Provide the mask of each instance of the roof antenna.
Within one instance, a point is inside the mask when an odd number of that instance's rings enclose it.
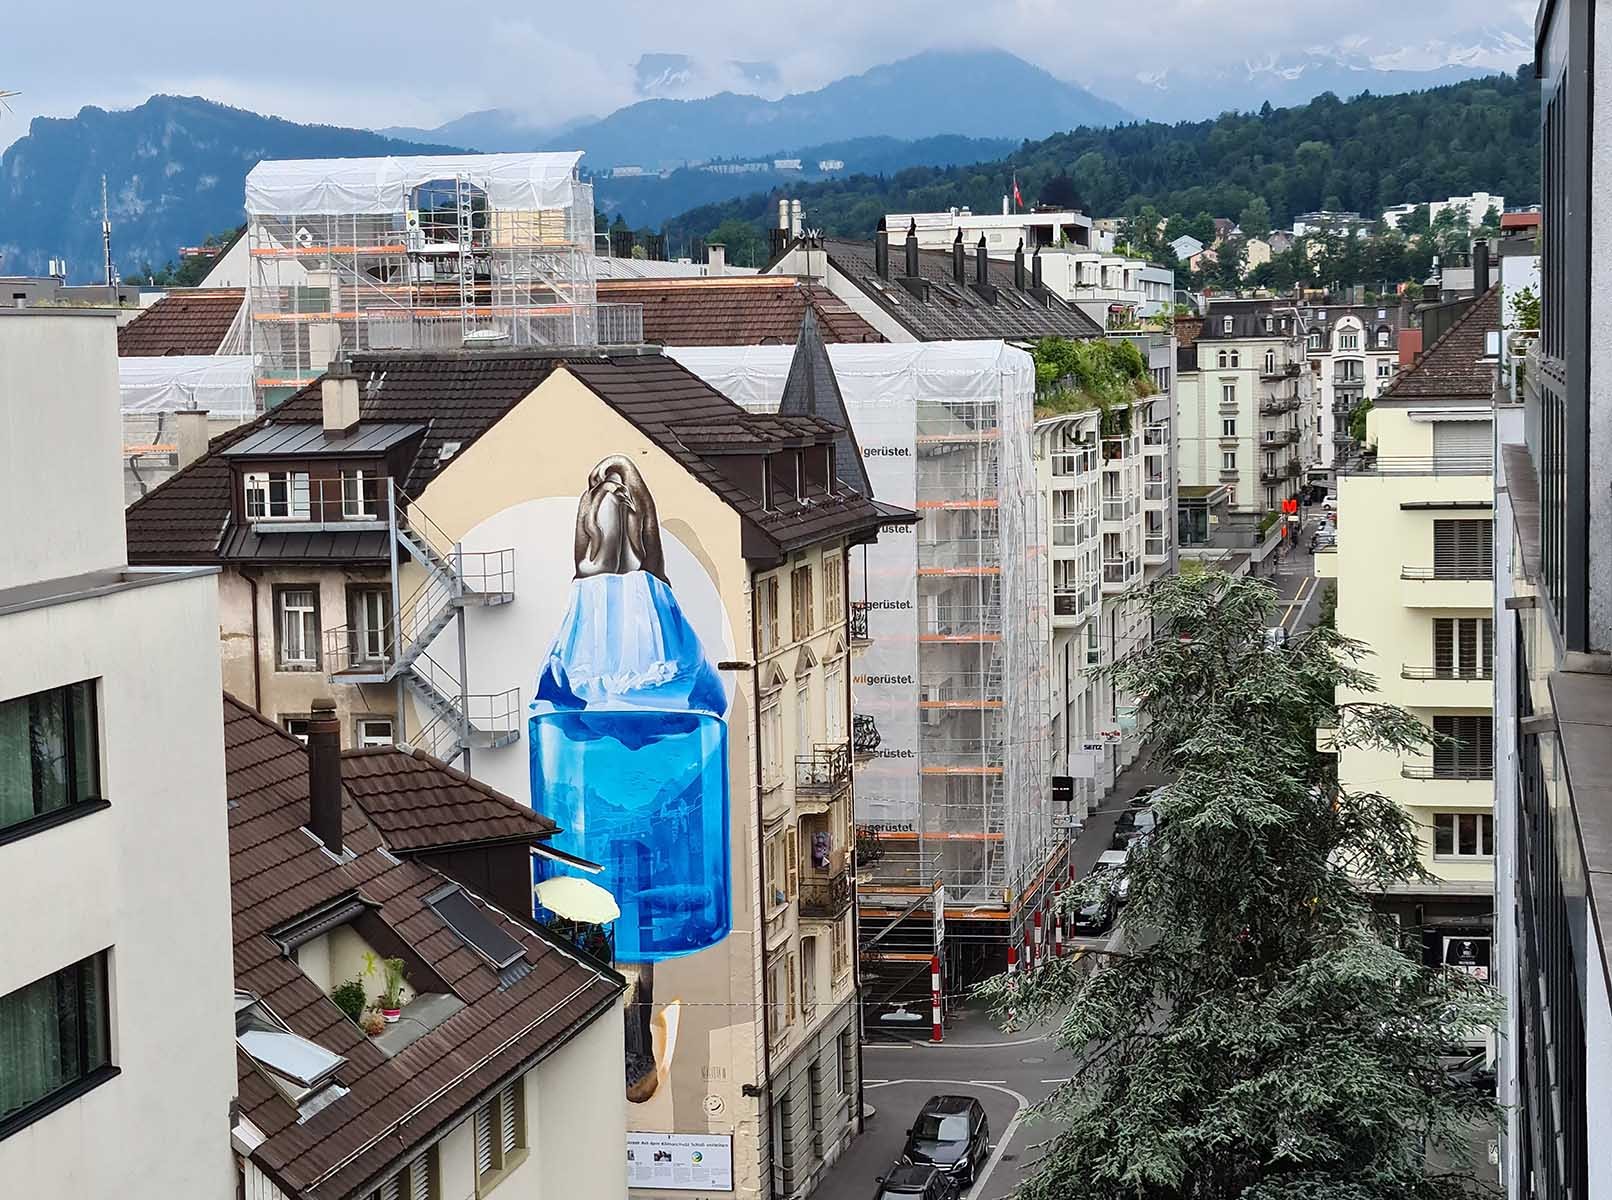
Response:
[[[102,224],[105,282],[108,288],[117,286],[118,281],[112,257],[111,240],[111,224],[109,218],[106,177],[103,173],[101,177],[102,207]]]
[[[21,91],[0,88],[0,109],[8,113],[12,111],[10,106],[7,102],[9,99],[20,95]]]

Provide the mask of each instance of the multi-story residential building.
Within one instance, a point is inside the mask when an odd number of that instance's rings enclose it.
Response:
[[[213,802],[227,812],[235,949],[234,1038],[237,1101],[229,1130],[240,1181],[226,1193],[262,1200],[432,1200],[485,1195],[616,1199],[638,1175],[626,1156],[622,976],[544,932],[530,919],[531,859],[556,832],[551,820],[422,754],[389,747],[342,752],[333,704],[317,701],[306,747],[266,717],[225,696],[222,741],[229,778]],[[207,1120],[202,1128],[222,1144],[220,1125]],[[367,1009],[378,1029],[360,1028]]]
[[[985,240],[988,252],[992,257],[1011,257],[1017,245],[1022,245],[1027,254],[1038,248],[1100,249],[1094,240],[1092,220],[1082,212],[1071,210],[1035,210],[1009,213],[1006,202],[1001,214],[974,213],[967,207],[950,209],[944,212],[886,214],[884,228],[900,236],[912,225],[921,249],[949,251],[959,233],[970,252],[982,236]]]
[[[852,484],[855,450],[837,448],[844,427],[809,415],[750,415],[652,347],[620,351],[481,350],[355,355],[253,423],[214,440],[209,453],[131,508],[127,524],[142,561],[220,564],[224,673],[229,687],[294,735],[307,736],[316,699],[331,693],[347,745],[404,743],[462,764],[478,779],[556,820],[559,849],[604,866],[601,882],[621,907],[614,958],[631,979],[626,1021],[634,1082],[628,1132],[731,1161],[731,1189],[746,1196],[801,1192],[847,1143],[859,1123],[850,886],[849,552],[885,528],[905,528],[914,514],[877,504]],[[654,728],[624,732],[592,756],[567,715],[597,707],[610,723],[625,692]],[[663,645],[677,649],[676,687],[655,690],[669,664],[637,659]],[[674,760],[643,764],[628,751],[666,745],[670,729],[680,738]],[[620,791],[646,803],[623,814],[599,798]],[[677,888],[678,904],[659,907],[660,888]],[[657,876],[644,877],[652,842]]]
[[[1383,906],[1419,932],[1425,962],[1458,962],[1450,947],[1477,944],[1487,951],[1492,933],[1494,863],[1493,626],[1493,478],[1492,407],[1499,325],[1499,292],[1496,288],[1471,301],[1443,336],[1377,396],[1368,420],[1368,445],[1358,460],[1338,469],[1339,544],[1335,552],[1317,555],[1317,573],[1337,580],[1336,628],[1370,648],[1363,665],[1378,681],[1377,699],[1403,707],[1425,723],[1438,742],[1414,754],[1356,747],[1340,754],[1339,777],[1344,787],[1387,795],[1414,816],[1429,880],[1409,883],[1380,899]]]
[[[1295,215],[1291,232],[1294,238],[1315,237],[1333,234],[1360,237],[1369,234],[1372,224],[1371,220],[1354,211],[1320,210]]]
[[[1372,400],[1393,378],[1399,366],[1399,331],[1401,316],[1398,305],[1337,305],[1316,303],[1304,306],[1300,311],[1307,327],[1306,350],[1314,380],[1317,419],[1314,464],[1310,474],[1311,482],[1330,484],[1335,462],[1347,458],[1356,448],[1351,432],[1351,416],[1361,404]]]
[[[1512,1200],[1602,1196],[1612,1190],[1612,1144],[1600,1137],[1612,1095],[1612,960],[1608,944],[1612,873],[1607,713],[1612,701],[1612,600],[1605,554],[1612,523],[1606,488],[1612,396],[1605,373],[1607,257],[1593,249],[1607,222],[1604,196],[1612,73],[1594,46],[1606,44],[1608,8],[1593,4],[1541,3],[1535,29],[1542,133],[1541,324],[1522,373],[1510,371],[1513,404],[1497,405],[1495,687],[1496,927],[1495,976],[1507,1002],[1497,1075],[1506,1116],[1502,1131],[1502,1183]],[[1509,283],[1502,249],[1502,285]]]
[[[1257,516],[1279,511],[1282,500],[1297,496],[1304,483],[1309,449],[1314,443],[1315,420],[1313,378],[1306,361],[1307,334],[1303,315],[1292,306],[1272,299],[1215,300],[1189,343],[1182,337],[1176,379],[1179,482],[1186,487],[1226,486],[1231,512]]]
[[[1504,196],[1490,194],[1484,191],[1476,191],[1468,195],[1453,196],[1441,201],[1432,201],[1429,205],[1429,221],[1434,222],[1447,209],[1457,208],[1465,210],[1468,225],[1473,229],[1482,225],[1487,214],[1492,209],[1501,214],[1505,209]]]
[[[219,666],[209,632],[218,626],[215,571],[207,567],[131,568],[125,551],[114,309],[0,307],[0,507],[9,522],[0,568],[0,899],[8,915],[0,948],[0,1191],[18,1196],[224,1197],[235,1193],[224,1123],[236,1091],[228,1012],[230,954],[224,765],[218,734]]]

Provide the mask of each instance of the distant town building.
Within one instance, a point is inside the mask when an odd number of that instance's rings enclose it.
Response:
[[[1371,401],[1390,383],[1398,370],[1400,310],[1397,304],[1357,305],[1316,303],[1300,310],[1307,326],[1306,349],[1314,378],[1319,426],[1318,456],[1311,473],[1312,481],[1330,483],[1334,464],[1348,459],[1357,448],[1350,434],[1351,416],[1362,402]]]
[[[1198,239],[1189,235],[1182,235],[1169,243],[1170,247],[1180,262],[1187,262],[1205,248],[1204,243]]]
[[[981,237],[985,238],[988,253],[994,258],[1010,257],[1021,243],[1027,255],[1039,247],[1092,248],[1092,220],[1083,213],[1073,210],[1055,210],[991,213],[976,213],[965,207],[938,212],[886,214],[885,227],[893,241],[904,238],[910,227],[916,233],[919,249],[950,251],[958,233],[962,234],[965,251],[972,256]]]
[[[772,165],[774,170],[783,171],[800,171],[802,168],[802,160],[798,158],[785,158],[783,159],[774,159]]]
[[[1381,218],[1385,226],[1391,229],[1398,229],[1406,218],[1412,215],[1419,206],[1412,203],[1406,203],[1393,206],[1384,210]]]
[[[610,173],[613,178],[626,178],[639,177],[645,174],[644,167],[637,165],[619,165],[612,168]]]
[[[1445,200],[1432,202],[1429,206],[1429,222],[1436,221],[1441,213],[1447,209],[1455,207],[1465,207],[1469,226],[1475,228],[1481,226],[1490,208],[1503,214],[1505,208],[1504,197],[1480,191],[1463,196],[1452,196]]]
[[[1295,217],[1292,232],[1295,238],[1336,233],[1359,237],[1369,233],[1373,222],[1354,211],[1319,210],[1300,214]]]
[[[840,171],[845,168],[845,161],[841,159],[823,159],[818,160],[817,167],[820,172],[831,172]]]

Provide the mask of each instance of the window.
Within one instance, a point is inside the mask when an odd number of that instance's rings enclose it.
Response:
[[[768,840],[765,851],[765,868],[768,911],[774,913],[795,899],[798,891],[798,831],[791,826]]]
[[[1359,349],[1359,335],[1358,331],[1346,331],[1339,334],[1339,343],[1340,349],[1352,351]]]
[[[1434,858],[1491,858],[1493,854],[1493,816],[1482,813],[1437,813],[1434,819]]]
[[[1224,472],[1233,472],[1237,471],[1237,455],[1235,451],[1230,450],[1222,452],[1222,463],[1221,470]]]
[[[849,949],[850,943],[849,923],[850,919],[848,915],[836,923],[833,933],[831,947],[831,978],[837,982],[848,973],[850,957]]]
[[[83,1091],[111,1076],[107,978],[107,957],[104,951],[0,997],[0,1138],[47,1112],[52,1099],[69,1090]]]
[[[811,693],[809,678],[797,683],[796,700],[796,754],[808,753],[813,742],[811,715]]]
[[[837,1037],[837,1056],[838,1060],[837,1083],[839,1092],[846,1097],[852,1096],[855,1071],[855,1047],[850,1030],[842,1030]]]
[[[0,837],[8,830],[18,835],[28,829],[58,822],[82,806],[103,804],[100,792],[98,728],[95,681],[86,681],[0,702]]]
[[[1240,354],[1237,350],[1230,351],[1230,359],[1229,364],[1231,368],[1240,368]]]
[[[1222,383],[1222,396],[1221,403],[1224,405],[1235,405],[1237,402],[1236,385],[1233,383]]]
[[[791,573],[792,623],[792,640],[801,640],[812,635],[814,628],[814,618],[812,579],[812,568],[808,565],[795,568]]]
[[[353,662],[379,663],[387,657],[391,640],[390,631],[391,599],[389,589],[377,587],[360,587],[348,589],[349,656]]]
[[[768,966],[767,977],[767,995],[771,1013],[771,1033],[775,1039],[781,1037],[795,1021],[797,1008],[795,955],[791,952],[783,952],[776,956]]]
[[[245,509],[249,520],[307,520],[310,514],[309,477],[306,472],[264,472],[247,474],[245,478]]]
[[[1233,333],[1234,319],[1228,316],[1223,318],[1222,323],[1222,333],[1228,335]]]
[[[769,700],[763,700],[760,717],[760,741],[763,787],[769,789],[782,785],[784,776],[782,722],[781,710],[776,692]]]
[[[1492,677],[1493,650],[1493,621],[1486,618],[1435,618],[1433,622],[1434,666],[1437,678],[1487,679]]]
[[[1441,779],[1491,779],[1493,775],[1492,717],[1486,715],[1440,715],[1433,718],[1434,730],[1441,740],[1434,748],[1433,777]]]
[[[437,1147],[433,1146],[417,1157],[402,1170],[369,1195],[365,1200],[437,1200],[439,1193],[437,1182]]]
[[[394,723],[392,717],[360,717],[355,724],[355,744],[360,747],[388,747],[394,744]]]
[[[834,626],[844,619],[843,601],[843,559],[838,552],[825,555],[822,562],[823,578],[823,616],[825,626]]]
[[[1217,356],[1217,367],[1221,369],[1227,368],[1229,363],[1228,353],[1222,349]]]
[[[1389,348],[1391,344],[1391,330],[1384,328],[1377,331],[1377,344],[1379,348]]]
[[[1391,360],[1385,358],[1377,360],[1377,378],[1382,379],[1390,377],[1393,372],[1393,365]]]
[[[474,1140],[478,1189],[494,1176],[517,1165],[526,1140],[523,1086],[517,1080],[476,1111],[474,1121]]]
[[[832,744],[842,743],[846,737],[845,706],[846,697],[845,686],[844,659],[832,661],[825,669],[824,677],[825,687],[825,740]]]
[[[341,476],[342,496],[342,515],[344,519],[374,519],[376,515],[376,493],[378,481],[374,473],[361,470],[343,471]]]
[[[1318,351],[1322,349],[1322,333],[1317,330],[1309,332],[1308,339],[1308,349],[1312,351]]]
[[[1237,436],[1236,419],[1232,417],[1222,418],[1222,423],[1221,438],[1234,438]]]
[[[307,715],[290,715],[282,714],[281,723],[286,732],[304,744],[308,743],[310,719]]]
[[[817,977],[818,938],[814,936],[801,938],[801,968],[800,975],[801,997],[801,1009],[805,1019],[809,1022],[815,1014],[817,1003]],[[814,1095],[817,1089],[813,1086]]]
[[[279,670],[316,670],[319,665],[319,644],[320,624],[317,590],[310,585],[274,588],[276,612],[277,662]]]
[[[1435,519],[1434,524],[1434,577],[1440,579],[1478,579],[1491,578],[1493,574],[1493,527],[1490,521],[1467,519]]]
[[[1268,375],[1272,375],[1276,373],[1277,364],[1276,355],[1274,350],[1267,350],[1264,357],[1264,373]]]
[[[776,649],[779,643],[778,579],[774,576],[759,580],[756,591],[756,608],[757,640],[760,654],[765,655]]]

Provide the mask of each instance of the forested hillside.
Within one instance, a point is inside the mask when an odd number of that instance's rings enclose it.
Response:
[[[1512,76],[1495,76],[1416,93],[1342,100],[1328,93],[1303,106],[1221,116],[1215,120],[1180,124],[1137,123],[1102,129],[1084,128],[1026,143],[1005,159],[952,168],[915,167],[888,175],[859,175],[792,188],[787,194],[803,201],[808,226],[843,236],[868,236],[885,211],[934,211],[958,204],[996,211],[1015,174],[1026,203],[1072,204],[1096,216],[1129,216],[1149,205],[1165,216],[1207,214],[1237,218],[1257,197],[1264,200],[1274,227],[1286,226],[1297,213],[1324,208],[1357,211],[1373,217],[1392,204],[1439,199],[1480,189],[1505,196],[1508,204],[1532,203],[1538,199],[1538,92],[1527,71]],[[673,245],[718,231],[732,246],[739,221],[764,231],[781,193],[776,190],[691,210],[667,224]]]

